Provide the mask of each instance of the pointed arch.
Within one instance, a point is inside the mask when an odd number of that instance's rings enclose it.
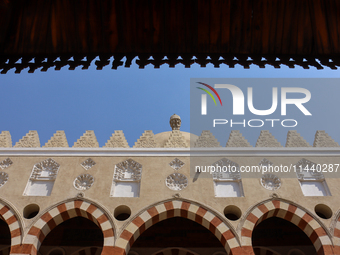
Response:
[[[314,216],[305,209],[288,201],[277,198],[263,202],[258,205],[251,208],[245,216],[240,228],[241,228],[241,242],[244,249],[250,254],[254,254],[252,246],[252,234],[255,227],[261,222],[271,217],[278,217],[288,221],[299,227],[309,238],[313,244],[318,254],[322,254],[329,255],[334,254],[332,242],[330,237],[325,229]]]
[[[22,220],[15,208],[10,203],[5,200],[1,198],[0,201],[0,215],[2,219],[6,222],[9,228],[11,236],[11,246],[10,253],[20,253],[21,246],[22,240],[23,229],[22,226]]]
[[[26,254],[36,255],[44,238],[57,226],[65,221],[75,217],[83,217],[88,219],[95,223],[103,232],[104,240],[102,254],[104,254],[112,252],[114,243],[115,227],[109,213],[103,207],[92,201],[84,198],[77,198],[65,201],[52,206],[41,215],[36,222],[32,225],[27,234],[23,243],[23,249],[21,253]]]
[[[196,202],[180,199],[176,199],[159,202],[141,211],[127,223],[124,229],[119,236],[115,244],[115,254],[124,255],[128,254],[129,250],[137,238],[147,229],[160,221],[175,217],[181,217],[189,219],[203,226],[212,232],[218,239],[221,242],[228,254],[230,251],[236,254],[241,250],[240,244],[236,234],[232,227],[227,224],[216,212]]]

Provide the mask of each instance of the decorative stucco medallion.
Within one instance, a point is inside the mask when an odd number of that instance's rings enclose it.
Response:
[[[8,180],[8,174],[4,172],[0,172],[0,186],[1,188],[4,184],[5,186],[5,184]]]
[[[261,179],[260,181],[262,186],[267,189],[270,190],[276,190],[280,188],[281,186],[281,182],[280,178],[273,174],[264,174]]]
[[[79,175],[74,181],[74,187],[78,190],[87,190],[93,185],[94,181],[94,177],[88,174],[81,174],[83,175]]]
[[[186,176],[182,174],[178,173],[174,173],[170,175],[166,178],[166,185],[169,189],[174,190],[181,190],[187,187],[188,183],[188,180]]]
[[[184,163],[180,160],[177,158],[176,158],[169,163],[169,164],[174,170],[178,170],[184,166]]]
[[[13,163],[10,158],[8,158],[6,159],[1,162],[0,161],[0,166],[3,170],[4,169],[12,165]]]
[[[96,163],[97,162],[95,162],[90,158],[86,159],[82,164],[81,162],[81,165],[85,170],[88,170],[93,167]]]

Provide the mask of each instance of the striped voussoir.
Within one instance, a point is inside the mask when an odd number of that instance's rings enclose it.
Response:
[[[309,237],[313,244],[318,254],[332,255],[336,253],[333,252],[333,246],[331,240],[324,229],[310,214],[294,205],[278,200],[273,200],[258,206],[251,211],[248,215],[243,225],[241,232],[241,237],[243,249],[247,251],[254,255],[251,239],[254,227],[264,220],[271,217],[278,217],[286,220],[296,225]]]
[[[2,218],[8,225],[10,231],[11,237],[11,253],[20,253],[21,243],[22,237],[22,233],[19,222],[18,218],[10,207],[0,202],[0,214]]]
[[[239,249],[239,244],[234,234],[226,224],[215,214],[200,206],[190,202],[176,200],[160,203],[144,211],[130,222],[117,240],[115,247],[115,254],[126,255],[134,242],[144,231],[153,225],[163,220],[174,217],[183,217],[194,221],[209,229],[220,241],[228,253]]]
[[[114,229],[108,217],[104,211],[92,203],[81,200],[77,200],[63,203],[53,208],[41,216],[30,229],[23,243],[22,254],[30,254],[35,255],[45,237],[58,225],[67,220],[76,217],[83,217],[88,219],[92,221],[99,226],[103,233],[104,239],[103,249],[102,254],[112,254],[114,243]]]

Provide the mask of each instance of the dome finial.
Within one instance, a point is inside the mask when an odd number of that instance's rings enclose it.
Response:
[[[181,122],[181,120],[180,116],[176,115],[177,114],[173,114],[170,118],[170,125],[173,131],[174,130],[180,130]]]

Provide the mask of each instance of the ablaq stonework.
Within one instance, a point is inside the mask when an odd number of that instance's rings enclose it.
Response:
[[[329,173],[332,167],[334,173],[340,161],[340,147],[325,131],[317,131],[313,145],[308,144],[297,131],[288,131],[285,147],[281,145],[269,131],[261,131],[255,147],[251,146],[244,136],[237,130],[230,131],[228,142],[223,147],[210,131],[205,131],[199,136],[180,131],[181,120],[177,114],[170,118],[171,131],[155,134],[149,130],[144,132],[131,149],[126,141],[123,131],[115,131],[101,149],[93,131],[86,131],[70,149],[64,131],[57,131],[47,143],[41,147],[37,131],[31,131],[13,146],[10,133],[4,130],[0,135],[0,244],[1,254],[81,255],[118,254],[144,255],[197,254],[203,255],[280,254],[340,254],[340,197],[339,178]],[[213,172],[207,178],[202,167],[196,173],[190,172],[193,168],[191,157],[207,150],[215,159],[210,163],[217,167],[238,169],[234,172]],[[280,165],[302,170],[289,175],[267,169],[279,169]],[[245,176],[246,169],[260,167],[265,170],[250,179]],[[306,171],[318,166],[326,166],[328,171]]]

